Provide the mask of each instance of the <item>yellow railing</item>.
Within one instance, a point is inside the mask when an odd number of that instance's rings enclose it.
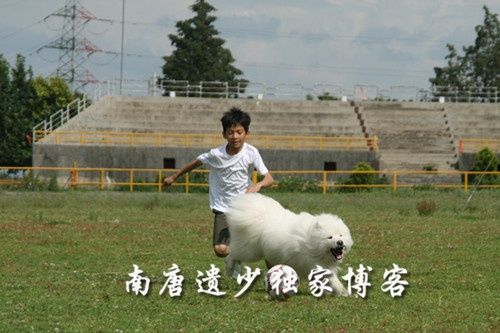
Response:
[[[437,188],[455,188],[467,191],[476,184],[469,184],[469,176],[474,175],[495,175],[500,176],[500,171],[483,172],[463,171],[424,171],[402,170],[370,171],[358,171],[346,170],[342,171],[294,170],[273,170],[272,173],[276,181],[275,187],[280,187],[280,182],[285,180],[284,176],[295,177],[305,179],[313,179],[314,186],[323,193],[327,193],[327,191],[342,188],[387,188],[396,191],[403,188],[410,188],[423,185],[415,182],[411,178],[417,175],[426,179],[425,184]],[[59,184],[69,188],[94,187],[101,190],[109,188],[121,187],[132,192],[139,187],[155,187],[159,193],[165,190],[161,179],[179,170],[177,169],[99,168],[55,167],[0,167],[0,186],[15,186],[26,184],[26,177],[30,174],[45,180],[55,178]],[[192,188],[199,187],[209,187],[205,181],[196,181],[197,174],[205,174],[209,171],[199,169],[184,176],[182,181],[174,183],[173,187],[183,187],[185,192],[189,193]],[[380,177],[384,175],[388,182],[375,184],[346,184],[342,182],[352,174],[372,174]],[[477,185],[478,188],[500,188],[500,185]],[[438,179],[449,176],[448,182],[443,182]],[[257,178],[257,174],[253,173],[254,183]]]
[[[488,139],[472,138],[463,138],[465,139],[460,139],[459,144],[459,152],[460,156],[463,152],[473,152],[475,153],[482,149],[486,147],[490,148],[493,152],[500,152],[500,139],[492,138]]]
[[[45,142],[59,144],[100,145],[123,145],[146,146],[154,146],[161,147],[165,146],[182,147],[213,147],[222,144],[224,140],[221,134],[195,134],[161,133],[117,132],[83,131],[59,131],[49,132],[40,130],[34,132],[35,142]],[[247,141],[259,148],[301,150],[312,149],[327,150],[338,149],[357,150],[361,149],[366,150],[378,150],[378,139],[376,136],[367,138],[363,137],[358,137],[340,136],[336,137],[314,136],[282,136],[260,135],[249,135]]]

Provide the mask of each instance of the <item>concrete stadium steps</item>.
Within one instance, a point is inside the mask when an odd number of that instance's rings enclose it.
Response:
[[[120,110],[120,112],[109,113],[105,111],[98,116],[97,120],[108,122],[133,121],[147,121],[153,123],[157,122],[180,123],[184,122],[199,123],[205,123],[209,121],[220,125],[220,120],[222,113],[218,113],[211,111],[196,111],[192,112],[184,111],[166,113],[159,110],[155,111],[147,110],[133,110],[135,111]],[[326,118],[324,113],[303,112],[299,113],[295,112],[291,113],[251,113],[252,123],[261,124],[278,124],[284,121],[298,125],[333,125],[338,124],[360,127],[357,119],[353,118],[351,114],[343,113],[330,113]],[[92,117],[87,117],[86,120],[92,120]]]
[[[420,170],[427,165],[434,165],[440,170],[449,170],[456,162],[456,146],[450,128],[446,123],[445,114],[442,109],[431,105],[424,107],[419,104],[415,105],[398,103],[363,103],[360,110],[367,133],[378,136],[380,144],[381,166],[385,169],[409,169]]]
[[[204,133],[221,133],[220,119],[223,113],[233,106],[239,107],[248,112],[252,118],[251,132],[262,135],[357,136],[365,136],[352,106],[336,101],[283,101],[237,100],[194,98],[140,97],[125,97],[107,97],[98,102],[98,106],[91,112],[85,112],[74,118],[59,130],[64,131],[112,131],[145,132]]]
[[[345,108],[350,110],[349,106],[344,103],[336,101],[279,101],[244,99],[222,99],[200,98],[177,98],[155,97],[141,97],[113,96],[108,101],[108,107],[116,109],[126,109],[130,107],[136,109],[158,109],[162,110],[171,109],[179,111],[186,110],[195,111],[193,110],[223,112],[227,111],[229,107],[235,106],[243,109],[248,112],[257,112],[261,111],[272,112],[300,112],[315,111],[328,113],[335,109]]]
[[[500,105],[496,104],[456,104],[446,104],[445,111],[448,122],[453,132],[457,139],[466,138],[500,138]]]
[[[64,131],[113,132],[127,132],[150,133],[178,133],[187,134],[191,133],[196,134],[220,134],[222,131],[220,123],[211,124],[193,123],[156,123],[152,124],[147,122],[119,123],[88,123],[84,126],[80,127],[65,127]],[[284,125],[267,125],[265,126],[251,126],[251,134],[276,136],[280,135],[285,136],[323,136],[327,137],[336,136],[352,136],[363,137],[360,129],[356,134],[352,127],[324,126]],[[254,127],[259,130],[253,130]]]
[[[481,126],[469,127],[464,124],[463,127],[459,126],[453,128],[453,132],[456,133],[457,139],[467,138],[482,139],[480,138],[489,139],[500,139],[500,126]]]
[[[392,149],[400,149],[415,152],[439,153],[444,151],[443,146],[453,150],[453,142],[449,133],[443,133],[432,131],[415,129],[417,130],[404,130],[397,132],[381,133],[377,134],[380,142],[379,148],[383,150]]]

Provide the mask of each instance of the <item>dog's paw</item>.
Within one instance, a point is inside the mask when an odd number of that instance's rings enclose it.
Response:
[[[351,297],[356,296],[351,294],[350,294],[347,289],[343,288],[344,289],[336,290],[336,295],[340,297]]]

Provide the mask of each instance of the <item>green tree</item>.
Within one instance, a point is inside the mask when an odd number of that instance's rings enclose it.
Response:
[[[489,11],[488,7],[484,6],[485,15],[483,25],[479,25],[475,27],[477,35],[474,45],[464,48],[465,53],[465,57],[468,61],[470,68],[470,79],[472,83],[477,86],[495,87],[500,88],[500,23],[498,19],[498,14],[493,14]]]
[[[0,141],[0,165],[5,165],[5,161],[8,144],[7,140],[6,140],[8,132],[8,116],[10,107],[10,82],[9,65],[5,58],[0,53],[0,137],[2,138]]]
[[[17,56],[15,65],[12,69],[0,53],[0,137],[0,166],[26,166],[31,164],[32,149],[31,145],[32,141],[31,135],[33,126],[74,100],[79,94],[71,92],[67,84],[60,78],[53,78],[45,79],[41,77],[34,78],[31,67],[26,68],[25,59],[21,55]]]
[[[202,0],[196,0],[191,9],[196,15],[189,19],[176,22],[177,34],[169,34],[169,38],[172,44],[175,48],[171,55],[163,57],[165,63],[162,68],[165,80],[182,80],[191,83],[198,83],[202,81],[217,81],[228,82],[233,85],[237,82],[246,82],[245,80],[237,78],[243,74],[243,72],[231,64],[235,61],[229,49],[223,47],[225,42],[222,38],[218,37],[219,33],[213,24],[217,17],[210,14],[216,9],[206,1]]]
[[[485,14],[483,24],[474,27],[477,34],[474,45],[463,48],[463,55],[460,55],[453,44],[447,44],[448,54],[445,58],[447,61],[447,65],[443,67],[434,67],[435,77],[428,79],[433,87],[444,86],[453,86],[462,89],[473,87],[495,87],[500,91],[500,24],[498,18],[498,14],[494,14],[489,11],[488,7],[483,7]]]
[[[465,76],[464,57],[459,56],[454,45],[450,44],[447,44],[448,54],[445,58],[447,61],[447,66],[443,67],[435,67],[434,70],[436,75],[435,78],[431,78],[430,81],[433,86],[451,86],[458,87],[461,89],[465,87],[463,85],[466,81]]]
[[[60,77],[55,77],[45,78],[38,76],[33,81],[33,87],[37,96],[35,109],[33,109],[32,120],[34,125],[47,118],[56,111],[66,107],[70,103],[77,98],[82,96],[78,93],[72,92],[70,88],[64,79]]]
[[[4,144],[0,153],[1,157],[1,161],[3,165],[18,166],[31,165],[31,149],[29,137],[31,130],[31,116],[36,97],[32,84],[32,71],[30,67],[26,70],[25,59],[22,55],[17,55],[15,67],[11,69],[11,75],[8,93],[9,104],[6,111],[4,120],[5,132],[3,138]]]

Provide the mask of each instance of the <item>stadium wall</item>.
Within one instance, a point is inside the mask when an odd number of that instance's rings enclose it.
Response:
[[[146,169],[180,168],[194,159],[200,154],[207,151],[207,148],[138,147],[81,146],[48,144],[34,144],[33,166],[54,167],[71,167],[76,163],[77,168],[129,168]],[[373,151],[329,151],[281,150],[259,149],[266,164],[270,170],[324,170],[325,166],[330,167],[335,166],[337,170],[352,170],[357,163],[363,161],[369,163],[375,168],[379,169],[379,158],[377,153]],[[170,164],[175,160],[175,165]]]

